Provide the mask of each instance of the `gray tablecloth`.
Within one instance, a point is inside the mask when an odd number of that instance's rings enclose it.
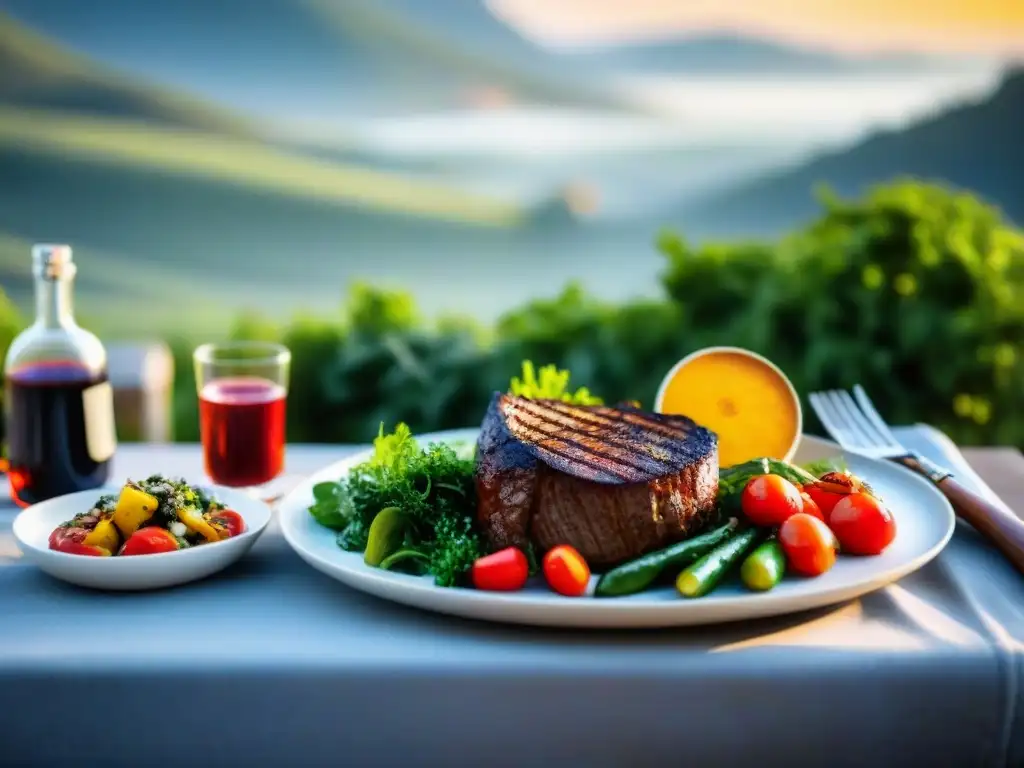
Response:
[[[665,631],[571,632],[488,625],[427,614],[357,594],[306,566],[271,528],[246,560],[219,576],[174,590],[144,594],[101,594],[66,586],[21,563],[0,534],[0,639],[0,763],[23,765],[368,765],[510,766],[535,765],[652,766],[680,765],[895,766],[917,761],[935,766],[1020,765],[1024,759],[1021,644],[1024,634],[1024,581],[970,530],[962,527],[937,561],[888,589],[827,610],[737,625]],[[199,476],[199,455],[194,447],[122,447],[117,476],[163,471]],[[980,482],[947,440],[920,426],[901,431],[906,442],[956,467],[963,481]],[[289,470],[302,474],[341,456],[351,448],[290,447]]]

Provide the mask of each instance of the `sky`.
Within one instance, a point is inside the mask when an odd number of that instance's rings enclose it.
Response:
[[[527,35],[552,45],[609,42],[724,31],[756,35],[855,54],[889,51],[1024,57],[1024,0],[487,0],[494,13]]]

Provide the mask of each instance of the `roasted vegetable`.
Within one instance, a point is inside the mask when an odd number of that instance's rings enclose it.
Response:
[[[763,536],[763,532],[756,528],[748,528],[736,534],[679,574],[676,583],[678,591],[685,597],[694,598],[706,595],[716,587],[730,570]]]
[[[190,531],[199,535],[209,542],[215,542],[220,540],[221,536],[217,529],[206,520],[200,510],[190,507],[183,507],[178,510],[178,518]]]
[[[83,545],[100,547],[110,553],[116,552],[120,543],[120,536],[117,528],[110,517],[99,520],[99,521],[83,540]]]
[[[131,484],[126,484],[121,491],[112,518],[114,523],[125,538],[129,537],[134,532],[153,517],[159,506],[159,500],[154,496]]]
[[[639,592],[645,589],[657,580],[659,576],[671,569],[686,567],[722,543],[732,535],[738,526],[738,519],[732,518],[725,525],[706,533],[648,554],[619,566],[605,573],[599,580],[595,589],[595,595],[605,597],[622,596]]]
[[[69,554],[106,557],[112,555],[111,552],[103,548],[88,545],[70,540],[64,540],[58,546],[54,548],[58,551]]]
[[[238,512],[228,509],[221,509],[210,513],[206,513],[204,517],[217,531],[221,539],[227,539],[238,535],[244,532],[246,527],[243,518]]]
[[[179,547],[178,541],[170,531],[156,526],[141,528],[132,534],[127,540],[119,553],[123,556],[132,556],[176,551]]]
[[[141,481],[127,481],[119,493],[100,496],[92,508],[57,527],[50,536],[50,548],[59,551],[91,555],[124,554],[128,540],[142,529],[150,529],[126,550],[130,554],[144,554],[148,550],[139,543],[144,537],[157,543],[148,545],[152,551],[161,551],[173,541],[176,550],[237,535],[245,530],[245,520],[236,512],[225,507],[201,488],[191,486],[183,480],[169,479],[160,475],[153,475]],[[153,534],[153,530],[163,531],[167,535]]]
[[[87,525],[92,525],[95,518],[89,518],[81,515],[63,525],[59,526],[50,533],[49,542],[49,549],[69,554],[96,556],[111,556],[112,551],[98,546],[85,544],[84,541],[91,531],[89,527],[76,523],[87,521]]]
[[[781,581],[785,572],[785,557],[780,542],[773,536],[760,545],[746,557],[741,566],[740,571],[741,579],[748,588],[757,591],[766,591],[771,589]]]

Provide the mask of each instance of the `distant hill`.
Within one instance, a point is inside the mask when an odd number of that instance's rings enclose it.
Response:
[[[576,67],[559,55],[539,46],[497,17],[488,8],[485,0],[373,0],[376,7],[386,9],[394,18],[398,18],[432,36],[459,41],[459,47],[480,57],[484,55],[497,59],[520,70],[549,77],[555,72],[580,78],[588,73],[583,65]]]
[[[263,193],[295,197],[320,204],[338,205],[402,216],[410,215],[456,222],[509,226],[521,216],[514,203],[463,191],[455,185],[425,177],[415,178],[398,170],[386,171],[369,165],[316,156],[300,147],[266,140],[227,110],[213,107],[169,89],[130,79],[69,51],[0,13],[0,150],[67,158],[71,175],[75,159],[101,165],[113,177],[126,168],[159,176],[174,173],[199,177],[214,185],[242,185]],[[10,168],[0,164],[0,178],[11,179]]]
[[[563,55],[567,61],[586,64],[607,71],[623,73],[728,74],[762,75],[769,74],[830,74],[881,71],[919,71],[948,65],[949,61],[910,54],[890,54],[865,57],[844,56],[836,53],[737,35],[720,34],[681,37],[604,46],[566,49]]]
[[[952,108],[899,130],[879,133],[843,151],[825,154],[794,168],[782,170],[683,209],[682,221],[705,230],[727,233],[773,233],[813,216],[819,208],[812,197],[813,186],[824,182],[843,195],[857,195],[867,187],[900,176],[939,182],[976,192],[1003,209],[1006,215],[1018,223],[1024,222],[1024,68],[1008,71],[997,90],[985,99]]]
[[[3,6],[20,21],[94,59],[158,83],[173,85],[253,116],[325,121],[337,117],[462,107],[476,98],[504,98],[523,103],[556,103],[626,109],[625,103],[583,72],[577,77],[566,65],[506,28],[478,4],[455,4],[442,0],[414,3],[397,0],[239,0],[178,0],[162,3],[133,0],[90,0],[88,13],[83,13],[80,0],[4,0]]]
[[[142,87],[114,72],[96,65],[85,58],[67,51],[0,12],[0,105],[8,107],[40,108],[152,122],[168,126],[236,134],[248,132],[245,122],[223,110],[165,89]]]

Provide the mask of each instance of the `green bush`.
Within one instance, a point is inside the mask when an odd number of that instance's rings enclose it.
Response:
[[[406,421],[417,432],[475,425],[494,389],[504,389],[524,358],[571,369],[575,386],[586,386],[609,402],[633,398],[650,405],[662,377],[681,356],[707,345],[737,345],[761,352],[781,366],[801,392],[863,383],[884,415],[894,423],[929,422],[961,442],[1024,445],[1024,366],[1019,358],[1024,331],[1024,235],[1002,222],[999,213],[971,196],[916,182],[902,182],[875,189],[859,201],[845,202],[823,193],[821,217],[778,242],[689,244],[677,234],[665,231],[657,241],[668,262],[662,277],[666,298],[614,305],[598,301],[573,284],[555,299],[535,301],[504,316],[491,330],[454,316],[424,325],[409,295],[356,285],[337,319],[299,319],[281,330],[255,316],[241,317],[231,334],[240,338],[280,338],[294,352],[289,408],[290,440],[368,442],[382,422]],[[178,438],[196,439],[195,398],[188,357],[178,387]]]
[[[895,423],[927,422],[937,425],[961,442],[1024,444],[1024,370],[1018,356],[1024,334],[1024,236],[1001,222],[999,213],[971,196],[907,181],[875,189],[862,200],[849,203],[822,194],[824,213],[817,221],[772,247],[746,246],[731,249],[713,245],[693,252],[672,235],[661,241],[671,263],[664,282],[671,298],[684,308],[687,327],[698,329],[699,344],[734,343],[765,353],[786,371],[800,392],[863,383],[887,419]],[[698,296],[690,297],[690,286],[703,286]]]

